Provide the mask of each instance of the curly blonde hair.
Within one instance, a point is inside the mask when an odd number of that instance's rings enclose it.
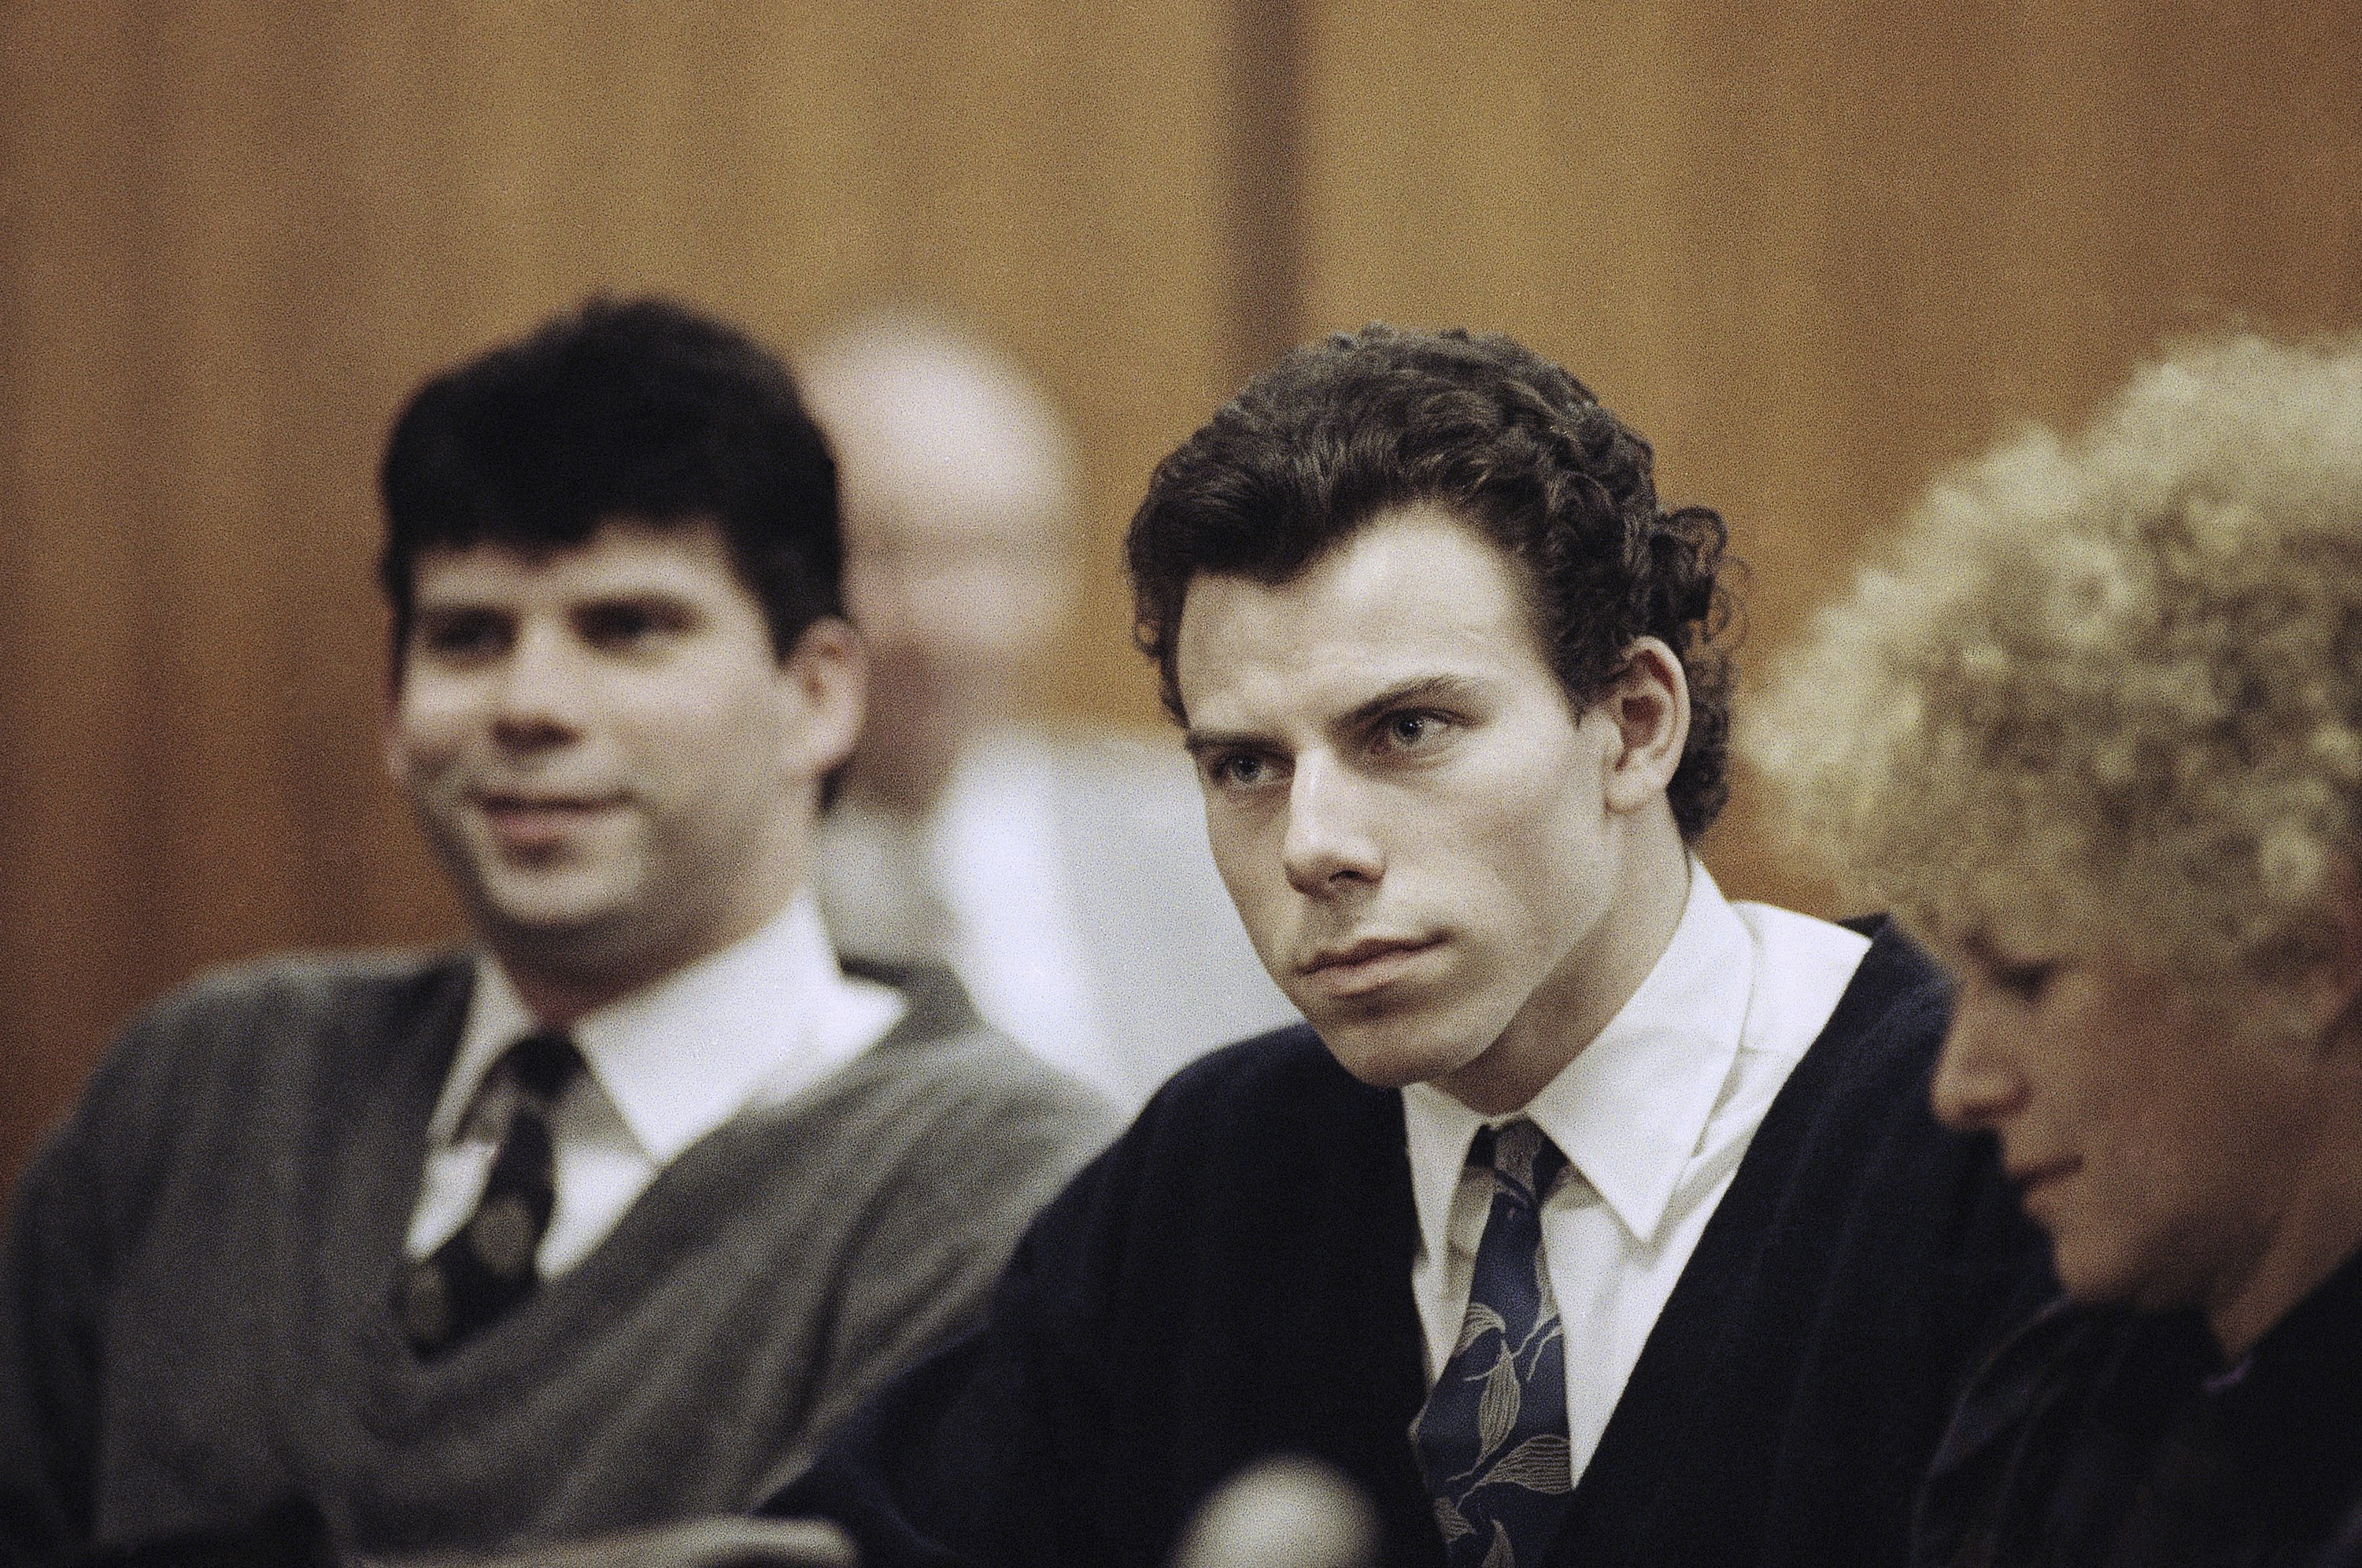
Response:
[[[1925,497],[1884,562],[1862,572],[1849,599],[1825,611],[1741,737],[1746,753],[1783,789],[1792,830],[1858,895],[1885,902],[1942,953],[1977,936],[2015,932],[2071,952],[2142,964],[2202,987],[2245,990],[2288,979],[2324,952],[2318,911],[2325,869],[2356,848],[2362,800],[2362,337],[2290,348],[2246,336],[2193,348],[2143,370],[2078,438],[2030,431],[1955,472]]]

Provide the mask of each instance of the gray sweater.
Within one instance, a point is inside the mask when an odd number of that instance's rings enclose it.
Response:
[[[390,1292],[425,1154],[427,1121],[453,1053],[470,981],[468,961],[285,960],[214,977],[168,999],[132,1028],[20,1186],[0,1267],[0,1560],[234,1521],[292,1494],[313,1498],[345,1544],[367,1551],[511,1545],[749,1506],[800,1468],[814,1442],[883,1378],[969,1320],[1026,1220],[1112,1132],[1108,1110],[1084,1091],[978,1025],[947,975],[898,975],[911,1006],[889,1038],[795,1100],[727,1122],[669,1165],[594,1253],[475,1340],[432,1362],[414,1357],[393,1325]]]

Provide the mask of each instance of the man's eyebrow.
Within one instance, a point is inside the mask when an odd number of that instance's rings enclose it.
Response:
[[[1461,675],[1440,674],[1406,679],[1361,702],[1343,716],[1341,726],[1347,729],[1364,728],[1393,710],[1427,703],[1463,705],[1475,701],[1477,683]],[[1184,735],[1184,747],[1194,756],[1231,749],[1257,749],[1270,744],[1265,738],[1249,732],[1191,729]]]
[[[620,607],[632,608],[695,608],[698,602],[695,593],[668,586],[635,585],[589,589],[573,601],[568,609],[576,613]]]
[[[1201,759],[1208,754],[1225,750],[1259,748],[1269,744],[1264,738],[1242,732],[1211,731],[1192,728],[1185,733],[1182,745],[1191,756]]]
[[[1475,684],[1462,676],[1440,674],[1413,678],[1397,683],[1359,704],[1345,716],[1344,723],[1347,728],[1362,728],[1397,709],[1427,703],[1462,705],[1474,700]]]

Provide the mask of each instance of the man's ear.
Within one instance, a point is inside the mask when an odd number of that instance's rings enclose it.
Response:
[[[854,626],[841,617],[826,616],[806,626],[779,668],[778,699],[781,704],[782,765],[800,780],[818,780],[847,759],[858,739],[866,710],[866,655]]]
[[[1611,811],[1632,811],[1663,795],[1681,762],[1690,722],[1690,704],[1683,665],[1668,645],[1657,637],[1638,638],[1628,649],[1624,668],[1595,706],[1614,723],[1620,745],[1609,757],[1604,785],[1605,801]]]

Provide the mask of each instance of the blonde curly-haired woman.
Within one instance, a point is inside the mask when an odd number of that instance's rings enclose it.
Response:
[[[2247,337],[2204,346],[2146,370],[2080,436],[2023,435],[1934,490],[1889,558],[1825,616],[1764,708],[1749,750],[1784,789],[1800,834],[1854,890],[1895,909],[1957,977],[1957,1012],[1932,1088],[1943,1120],[1994,1137],[2028,1213],[2048,1231],[2066,1296],[1987,1365],[1961,1408],[1924,1494],[1916,1545],[1925,1564],[2302,1563],[2362,1494],[2362,339],[2289,347]]]

